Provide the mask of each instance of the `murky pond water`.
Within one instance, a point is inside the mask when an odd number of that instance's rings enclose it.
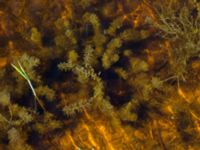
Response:
[[[200,5],[198,1],[192,0],[181,1],[177,0],[164,1],[158,0],[154,1],[148,0],[141,1],[125,0],[28,0],[16,1],[12,0],[0,0],[0,149],[17,150],[139,150],[145,149],[150,150],[200,150],[200,87],[199,83],[200,77],[199,43],[200,35]]]

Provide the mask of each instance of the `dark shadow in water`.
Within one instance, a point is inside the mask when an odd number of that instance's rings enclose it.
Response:
[[[119,107],[126,103],[130,101],[133,94],[133,91],[128,84],[115,73],[112,69],[108,69],[102,73],[102,77],[104,80],[106,84],[105,87],[105,91],[106,95],[108,95],[110,99],[111,104],[116,107]]]
[[[44,32],[42,38],[42,45],[45,47],[51,47],[55,45],[54,40],[55,34],[53,30],[48,30]]]

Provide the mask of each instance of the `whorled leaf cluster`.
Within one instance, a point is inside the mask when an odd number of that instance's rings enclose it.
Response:
[[[176,144],[181,149],[197,148],[200,137],[198,129],[200,113],[198,109],[199,104],[198,85],[200,68],[199,61],[199,3],[195,1],[184,1],[172,0],[165,5],[157,1],[143,1],[139,2],[127,0],[64,0],[40,0],[30,1],[26,0],[18,1],[11,0],[0,2],[0,88],[0,146],[10,149],[38,149],[38,145],[45,149],[50,149],[49,137],[58,137],[80,120],[82,112],[100,113],[111,122],[112,126],[117,129],[122,125],[132,131],[148,135],[141,139],[135,135],[131,140],[138,148],[157,149],[173,149]],[[36,113],[34,107],[34,97],[29,86],[22,76],[11,67],[11,63],[16,64],[19,61],[28,75],[39,98],[44,103],[45,111],[39,107]],[[187,87],[193,89],[195,94],[191,97]],[[162,126],[164,121],[167,126]]]

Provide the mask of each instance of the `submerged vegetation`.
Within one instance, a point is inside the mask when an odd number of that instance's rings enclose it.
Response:
[[[113,150],[118,149],[134,150],[149,149],[178,150],[188,149],[193,150],[200,149],[200,75],[200,40],[200,3],[195,0],[168,0],[145,1],[122,0],[40,0],[28,1],[2,0],[0,4],[0,126],[0,149],[19,150],[41,150],[46,149],[50,150],[81,149]]]

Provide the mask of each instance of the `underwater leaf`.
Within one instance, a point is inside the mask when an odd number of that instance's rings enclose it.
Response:
[[[68,116],[72,116],[76,115],[76,114],[81,112],[85,109],[87,109],[91,107],[91,102],[94,100],[90,99],[85,101],[83,100],[79,100],[81,101],[68,105],[67,105],[62,109],[64,113]]]
[[[97,15],[93,13],[85,13],[83,16],[84,21],[86,22],[90,22],[91,23],[93,27],[95,32],[98,33],[100,29],[100,21]]]
[[[41,43],[41,34],[38,30],[37,28],[33,27],[31,30],[31,35],[30,39],[35,43],[40,45]]]
[[[18,70],[18,74],[19,73],[26,79],[27,79],[27,76],[24,76],[22,75],[26,75],[24,73],[26,70],[26,73],[29,77],[31,80],[38,82],[40,81],[40,76],[38,75],[37,74],[34,69],[40,64],[40,60],[37,58],[33,56],[29,56],[29,55],[25,53],[19,58],[18,62],[21,64],[19,65],[21,69],[19,70]],[[17,70],[18,68],[17,69],[15,65],[11,65]]]
[[[72,70],[75,66],[76,65],[71,62],[65,63],[66,62],[58,64],[58,68],[63,71],[68,71]]]
[[[123,79],[127,79],[128,77],[128,72],[125,70],[121,68],[116,68],[114,69],[117,74]]]
[[[18,110],[18,115],[19,117],[25,124],[31,122],[33,119],[32,115],[28,112],[26,108],[22,108]]]
[[[40,86],[35,89],[36,93],[40,96],[45,96],[47,100],[52,101],[55,99],[55,91],[51,89],[47,86]]]
[[[151,81],[153,89],[154,88],[159,89],[163,86],[163,82],[158,78],[156,77],[152,77]]]
[[[78,54],[75,50],[71,50],[68,54],[68,56],[69,62],[76,63],[78,61],[79,55]]]
[[[84,51],[84,64],[86,67],[93,66],[93,65],[95,61],[94,49],[93,49],[91,45],[87,45]]]
[[[7,90],[2,90],[4,91],[0,91],[0,103],[2,106],[6,106],[10,105],[10,94],[11,93],[7,92]]]
[[[110,25],[106,32],[107,33],[112,36],[115,36],[116,35],[116,31],[122,27],[123,26],[124,18],[123,17],[119,17],[115,19],[114,19]]]
[[[149,67],[146,61],[142,60],[138,58],[132,58],[131,61],[131,68],[134,73],[136,73],[148,71]]]
[[[79,4],[82,8],[86,8],[90,6],[92,2],[92,0],[80,0],[79,3]]]
[[[119,110],[119,115],[121,119],[121,120],[126,121],[136,121],[137,119],[137,115],[133,110],[135,106],[134,105],[134,101],[137,101],[134,99],[132,100],[124,106]]]
[[[41,122],[37,122],[34,126],[35,130],[41,134],[45,134],[49,132],[56,130],[54,129],[58,129],[62,128],[63,123],[61,121],[57,120],[56,120],[55,116],[51,113],[49,112],[45,112],[45,115],[44,113],[43,118]]]
[[[13,127],[14,128],[11,128],[8,132],[9,145],[9,149],[22,150],[32,150],[32,147],[27,144],[26,143],[26,139],[21,135],[20,131]]]
[[[122,40],[119,38],[115,38],[113,39],[109,42],[106,50],[103,55],[102,60],[102,64],[105,69],[107,69],[113,64],[119,60],[119,56],[118,53],[119,53],[118,49],[120,48],[122,44]]]

